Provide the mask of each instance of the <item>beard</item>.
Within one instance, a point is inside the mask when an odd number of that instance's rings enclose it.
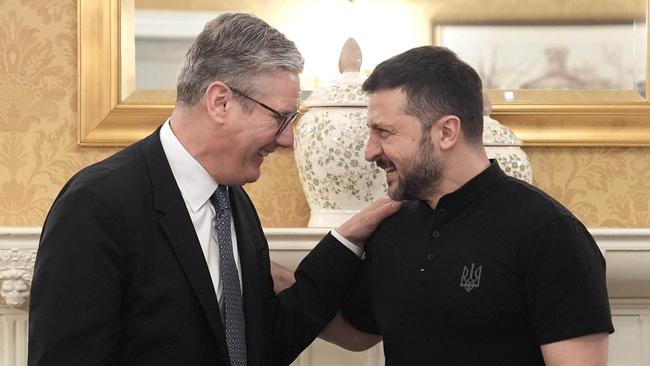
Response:
[[[438,189],[442,175],[442,166],[435,154],[429,138],[420,143],[420,148],[416,154],[403,162],[402,167],[398,173],[398,180],[396,188],[388,192],[391,199],[399,201],[404,200],[420,200],[427,199],[433,195]],[[383,168],[394,166],[391,161],[383,158],[377,161],[377,165]]]

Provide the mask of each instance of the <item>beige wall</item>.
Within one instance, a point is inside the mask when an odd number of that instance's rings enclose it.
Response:
[[[83,148],[77,145],[76,82],[76,0],[0,0],[0,226],[40,226],[53,199],[67,179],[81,168],[116,151],[111,148]],[[527,148],[532,163],[536,184],[566,205],[590,227],[650,227],[650,148]],[[263,168],[263,178],[247,188],[256,204],[264,225],[271,227],[306,226],[309,211],[299,182],[291,151],[280,151],[267,160]]]

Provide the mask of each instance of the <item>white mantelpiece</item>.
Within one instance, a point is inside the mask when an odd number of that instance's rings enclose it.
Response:
[[[607,261],[607,282],[616,333],[610,337],[609,365],[644,366],[650,365],[650,229],[592,229],[590,230]],[[0,366],[26,366],[27,309],[32,275],[40,228],[17,228],[5,227],[0,229],[0,313]],[[329,230],[317,228],[272,228],[265,230],[273,260],[293,270],[300,261]],[[360,365],[375,366],[384,364],[380,346],[363,353],[347,352],[321,341],[317,341],[293,364],[297,366],[335,365],[346,366]]]

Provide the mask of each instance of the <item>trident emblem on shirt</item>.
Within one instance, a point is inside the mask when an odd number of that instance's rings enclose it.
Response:
[[[464,266],[463,268],[463,272],[460,284],[460,287],[462,287],[468,292],[475,288],[478,288],[480,284],[481,273],[482,269],[482,265],[475,268],[475,263],[472,263],[470,267]]]

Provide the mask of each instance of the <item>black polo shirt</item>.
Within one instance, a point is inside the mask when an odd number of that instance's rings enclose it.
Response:
[[[435,210],[420,201],[407,202],[399,212],[385,221],[367,242],[363,270],[343,307],[344,317],[359,330],[383,336],[386,365],[544,365],[539,345],[600,332],[613,332],[605,282],[605,261],[593,239],[584,226],[563,206],[533,186],[505,175],[493,161],[490,167],[456,191],[442,197]]]

